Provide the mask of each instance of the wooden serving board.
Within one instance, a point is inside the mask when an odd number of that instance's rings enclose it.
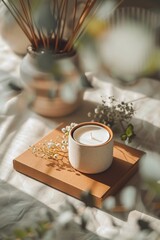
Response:
[[[65,158],[59,164],[59,161],[51,159],[45,159],[41,157],[37,157],[30,148],[28,149],[18,157],[14,159],[13,163],[14,169],[26,175],[63,192],[76,198],[80,199],[83,192],[90,190],[94,198],[96,207],[101,207],[104,199],[109,195],[114,195],[128,180],[136,171],[138,168],[138,163],[144,152],[130,147],[118,142],[114,142],[114,149],[113,154],[114,158],[111,167],[102,173],[96,174],[83,174],[72,168],[67,158]],[[60,125],[60,126],[52,131],[33,146],[38,146],[47,141],[51,140],[56,140],[58,136],[62,135],[61,128],[64,126]]]

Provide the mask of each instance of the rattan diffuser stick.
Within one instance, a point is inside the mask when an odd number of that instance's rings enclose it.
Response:
[[[13,16],[24,33],[27,37],[33,47],[36,51],[41,50],[50,50],[56,53],[61,53],[68,52],[72,50],[76,41],[83,31],[85,27],[85,21],[91,17],[98,5],[103,0],[86,0],[82,1],[78,0],[15,0],[1,0],[5,5]]]

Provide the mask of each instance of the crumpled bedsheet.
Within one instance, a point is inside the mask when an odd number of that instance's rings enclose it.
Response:
[[[27,106],[22,93],[17,94],[9,90],[4,86],[10,81],[14,81],[21,86],[21,80],[19,76],[19,66],[21,58],[15,55],[0,38],[0,179],[4,182],[1,182],[0,197],[6,196],[6,199],[0,198],[0,213],[4,216],[6,211],[5,221],[0,216],[0,229],[7,228],[7,220],[8,222],[8,228],[13,221],[18,220],[27,214],[31,213],[37,204],[44,204],[57,212],[68,197],[78,208],[81,202],[37,181],[17,172],[13,168],[13,159],[27,149],[31,145],[40,139],[48,133],[60,123],[65,121],[70,122],[79,122],[89,120],[87,114],[97,103],[101,102],[101,96],[112,96],[121,101],[133,101],[136,111],[133,121],[137,136],[130,146],[146,151],[146,161],[160,160],[160,149],[159,145],[160,133],[160,82],[146,78],[141,80],[136,84],[132,86],[123,86],[118,84],[113,79],[106,77],[102,81],[97,77],[90,73],[86,74],[93,87],[92,89],[87,89],[84,94],[84,102],[80,109],[66,118],[48,119],[38,115],[30,110]],[[95,216],[98,222],[98,226],[106,224],[110,225],[108,215],[95,208]],[[139,184],[136,174],[128,184]],[[14,211],[13,205],[17,203],[17,212],[12,212],[13,216],[10,216],[9,207]],[[143,213],[144,208],[135,209]],[[25,195],[19,196],[18,191],[20,191]],[[23,200],[26,207],[23,210]],[[7,98],[1,98],[2,94]],[[25,193],[31,197],[29,199]],[[117,219],[118,222],[123,222],[120,220]],[[117,139],[116,134],[114,139]],[[11,186],[7,185],[8,182]]]

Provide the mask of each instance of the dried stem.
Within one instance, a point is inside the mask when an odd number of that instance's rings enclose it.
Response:
[[[74,32],[76,21],[77,7],[78,3],[77,0],[75,0],[74,6],[73,17],[73,21],[72,25],[73,23],[73,28],[72,28]]]
[[[67,13],[66,8],[66,1],[64,0],[62,0],[62,18],[61,18],[62,20],[64,15],[64,19],[62,23],[61,24],[61,29],[62,27],[61,31],[60,36],[60,41],[64,40],[63,39],[65,29],[66,23],[67,14],[65,13]]]

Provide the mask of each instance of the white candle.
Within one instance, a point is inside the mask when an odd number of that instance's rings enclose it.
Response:
[[[74,131],[73,134],[73,138],[78,142],[81,144],[90,146],[94,146],[101,145],[105,143],[109,140],[110,136],[109,132],[105,128],[94,124],[89,124],[91,125],[87,125],[81,126]]]
[[[113,158],[113,135],[112,130],[108,127],[102,124],[94,122],[83,122],[85,123],[81,123],[73,128],[70,132],[69,137],[69,145],[68,152],[69,162],[71,163],[72,167],[80,171],[81,172],[91,174],[99,173],[105,171],[112,164]]]

